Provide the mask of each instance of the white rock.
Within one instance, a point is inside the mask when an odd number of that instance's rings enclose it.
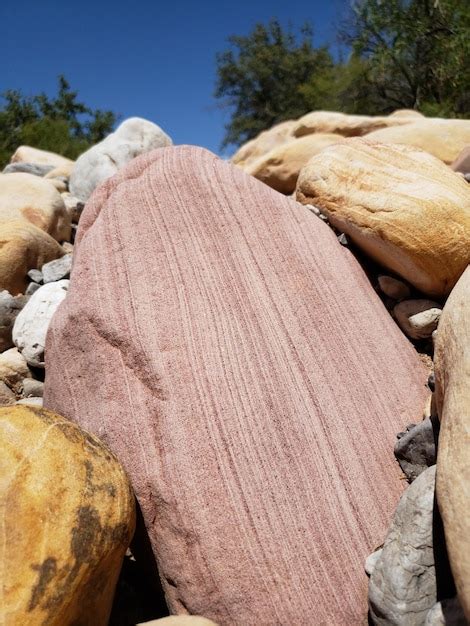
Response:
[[[415,339],[426,339],[432,336],[432,332],[436,330],[442,310],[442,306],[433,301],[425,299],[417,299],[415,300],[405,300],[396,305],[393,310],[397,323],[408,337]]]
[[[366,559],[365,564],[365,569],[367,576],[371,576],[373,571],[375,568],[377,562],[380,557],[382,550],[381,548],[374,552],[369,555]]]
[[[70,176],[69,187],[71,194],[84,201],[88,198],[96,187],[102,182],[113,175],[135,157],[154,149],[171,145],[173,140],[157,125],[144,119],[135,117],[125,120],[113,133],[81,155],[77,160]]]
[[[16,404],[25,405],[31,405],[41,407],[43,406],[43,398],[41,397],[29,397],[27,398],[23,398],[17,401],[16,400]]]
[[[46,335],[51,319],[59,305],[64,300],[69,284],[69,280],[62,280],[57,282],[49,283],[42,286],[33,294],[26,305],[17,317],[13,329],[13,341],[30,366],[44,368],[44,355]]]

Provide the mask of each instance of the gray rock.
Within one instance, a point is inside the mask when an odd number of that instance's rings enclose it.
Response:
[[[405,300],[396,305],[393,310],[397,322],[400,327],[407,336],[414,339],[425,339],[430,338],[433,332],[437,327],[442,310],[442,306],[433,301],[425,299],[418,299],[414,300]]]
[[[400,301],[409,297],[411,293],[410,288],[402,281],[392,277],[384,275],[380,275],[378,279],[379,286],[382,292],[389,297],[395,300]]]
[[[39,407],[43,407],[43,398],[41,397],[29,397],[27,398],[23,398],[17,401],[16,400],[16,404],[23,405],[31,405]]]
[[[27,173],[41,177],[42,177],[54,168],[53,166],[33,163],[23,162],[17,162],[8,164],[4,169],[2,173],[15,173],[20,172]]]
[[[469,183],[470,183],[470,173],[465,173],[464,176],[465,180]]]
[[[422,626],[429,611],[437,601],[436,578],[433,547],[433,525],[435,478],[435,466],[425,470],[406,490],[400,500],[379,558],[372,572],[369,584],[369,606],[372,623],[379,626]]]
[[[72,254],[67,254],[67,255],[49,262],[42,266],[42,272],[44,284],[58,281],[69,277],[72,265]]]
[[[349,242],[347,237],[345,233],[341,233],[337,238],[340,244],[344,246],[348,246]]]
[[[377,562],[380,557],[382,551],[382,547],[368,556],[365,562],[365,569],[367,576],[371,576],[373,571],[375,568]]]
[[[7,406],[15,404],[16,397],[12,390],[8,387],[4,381],[0,380],[0,406]]]
[[[468,622],[466,619],[457,597],[453,598],[445,599],[435,604],[427,614],[424,626],[468,626]]]
[[[35,379],[29,378],[25,378],[23,381],[23,390],[22,395],[25,397],[43,397],[44,387],[44,383]]]
[[[41,285],[37,283],[33,282],[31,282],[26,289],[25,294],[26,296],[30,296],[34,293],[39,289]]]
[[[8,291],[4,290],[0,292],[0,353],[3,352],[14,345],[12,337],[12,331],[15,319],[24,306],[25,306],[29,298],[22,295],[16,296],[12,296]]]
[[[75,163],[69,181],[70,193],[85,202],[97,186],[102,182],[112,176],[134,158],[154,149],[171,145],[172,141],[160,127],[142,118],[128,118],[113,133],[81,155]]]
[[[394,453],[401,467],[409,482],[413,481],[426,469],[436,463],[437,449],[436,444],[438,436],[439,423],[437,418],[427,418],[417,424],[411,426],[405,433],[399,433],[397,442],[394,449]]]
[[[28,271],[27,275],[32,281],[36,283],[41,284],[43,283],[43,275],[41,271],[37,269],[32,269]]]

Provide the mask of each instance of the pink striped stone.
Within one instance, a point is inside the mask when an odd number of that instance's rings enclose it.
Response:
[[[383,540],[403,485],[392,453],[396,432],[421,415],[425,397],[425,373],[413,349],[395,325],[352,255],[338,243],[334,233],[305,207],[286,198],[206,151],[193,146],[159,149],[137,159],[95,191],[82,216],[68,297],[54,318],[47,341],[45,405],[95,433],[113,449],[128,470],[141,506],[171,612],[203,615],[222,625],[362,625],[367,611],[364,560]]]

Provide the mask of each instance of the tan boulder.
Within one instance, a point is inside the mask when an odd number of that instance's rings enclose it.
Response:
[[[373,259],[401,276],[425,294],[443,296],[449,293],[470,261],[470,187],[462,178],[441,162],[425,152],[407,146],[375,144],[360,138],[355,138],[327,148],[319,155],[313,158],[300,173],[295,196],[300,203],[318,206],[333,225],[346,234]]]
[[[398,117],[400,118],[404,117],[408,118],[412,117],[417,119],[421,118],[422,120],[424,117],[424,115],[418,111],[413,109],[397,109],[388,116],[394,118]]]
[[[0,500],[2,512],[2,546],[0,550],[0,566],[2,573],[2,602],[0,608],[3,623],[9,626],[37,625],[60,626],[75,624],[103,626],[107,624],[115,587],[125,552],[134,531],[135,520],[134,499],[126,474],[114,456],[97,438],[83,431],[75,424],[49,411],[25,405],[0,409],[0,473],[1,477]]]
[[[71,221],[60,193],[50,181],[28,173],[11,173],[9,174],[0,174],[0,222],[18,219],[25,219],[49,234],[58,241],[70,239],[71,227]]]
[[[28,146],[19,146],[9,161],[12,163],[23,162],[47,165],[57,167],[72,163],[74,162],[67,158],[49,151],[42,150]]]
[[[441,425],[439,439],[436,488],[439,507],[443,520],[447,548],[458,595],[466,616],[470,621],[470,448],[469,443],[470,421],[470,268],[468,268],[455,286],[447,301],[441,316],[435,347],[436,403]]]
[[[373,131],[391,126],[404,125],[409,123],[414,120],[409,116],[376,116],[350,115],[342,113],[325,111],[315,111],[305,115],[298,120],[291,131],[293,136],[298,137],[315,133],[334,133],[346,137],[361,136]]]
[[[55,239],[26,220],[14,220],[6,222],[0,222],[0,290],[5,289],[13,295],[24,293],[27,286],[27,272],[31,269],[39,268],[47,262],[60,257],[66,253]]]
[[[48,179],[61,178],[59,177],[69,178],[74,166],[74,162],[71,162],[60,165],[56,167],[45,175],[44,178]]]
[[[16,347],[8,350],[0,354],[0,381],[10,388],[14,393],[18,394],[22,386],[25,379],[31,378],[31,374],[26,360]]]
[[[232,156],[231,161],[236,165],[245,166],[262,156],[274,148],[283,144],[292,139],[291,134],[291,129],[295,126],[296,122],[292,120],[288,120],[280,123],[265,131],[261,132],[258,136],[241,146],[237,152]]]
[[[292,140],[277,147],[244,168],[247,172],[279,192],[289,194],[294,191],[300,170],[312,157],[320,152],[327,146],[345,140],[340,135],[319,133]]]
[[[375,131],[367,135],[367,140],[383,143],[398,143],[420,148],[433,155],[448,164],[452,163],[463,149],[470,143],[470,120],[425,118],[427,119],[414,121],[403,126],[396,126]]]

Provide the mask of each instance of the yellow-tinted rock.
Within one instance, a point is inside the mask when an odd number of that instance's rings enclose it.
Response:
[[[5,626],[62,626],[75,624],[85,626],[106,626],[109,615],[115,586],[125,552],[133,533],[135,521],[134,498],[124,471],[116,459],[98,439],[79,429],[77,425],[49,411],[24,405],[0,409],[0,500],[2,512],[2,546],[0,550],[0,568],[2,572],[2,599],[0,615]]]
[[[368,140],[384,143],[398,143],[420,148],[433,155],[448,164],[452,163],[457,157],[464,147],[470,144],[470,120],[463,120],[451,119],[447,120],[431,118],[412,122],[403,126],[397,126],[375,131],[367,135]]]
[[[329,145],[343,141],[343,137],[333,134],[324,134],[320,133],[292,140],[274,149],[244,168],[250,174],[281,193],[288,194],[294,191],[300,170],[312,157],[320,152]]]
[[[413,109],[397,109],[388,116],[393,118],[400,117],[406,117],[408,118],[412,117],[418,119],[423,119],[424,117],[422,113]]]
[[[16,347],[8,350],[0,354],[0,381],[7,385],[12,391],[18,394],[22,385],[22,381],[27,378],[31,378],[31,374],[26,360]]]
[[[373,131],[391,126],[403,125],[414,121],[412,117],[408,116],[376,116],[348,115],[343,113],[324,111],[315,111],[305,115],[298,120],[292,130],[292,136],[299,137],[315,133],[334,133],[346,137],[361,136]]]
[[[292,139],[291,135],[291,131],[297,122],[289,120],[273,126],[272,128],[262,132],[256,137],[240,147],[240,149],[235,153],[231,159],[232,163],[242,166],[246,166],[274,148],[283,144]]]
[[[301,172],[297,186],[296,197],[299,202],[316,205],[326,214],[333,225],[350,236],[353,241],[375,260],[400,275],[420,290],[429,295],[442,296],[448,294],[470,261],[470,186],[459,176],[437,159],[427,153],[407,146],[375,144],[358,137],[325,149],[321,154],[313,158]]]
[[[70,162],[56,167],[45,175],[44,178],[49,179],[57,178],[62,177],[69,178],[71,173],[74,166],[74,162]]]
[[[15,220],[6,222],[0,222],[0,289],[7,289],[13,296],[24,292],[27,285],[27,272],[31,269],[41,268],[44,263],[63,256],[65,252],[55,239],[26,220]]]
[[[470,267],[465,272],[453,290],[444,308],[438,328],[435,351],[436,403],[441,425],[439,439],[436,487],[439,507],[443,520],[448,554],[459,598],[467,618],[470,622],[470,422]]]
[[[42,150],[28,146],[20,146],[13,155],[10,160],[11,163],[22,162],[32,163],[57,167],[72,163],[74,162],[67,158],[49,151]]]
[[[187,615],[174,615],[139,624],[138,626],[217,626],[217,624],[211,620],[199,616]]]
[[[8,174],[0,174],[0,222],[21,219],[27,220],[37,227],[49,234],[58,241],[70,239],[71,227],[71,221],[65,207],[64,201],[52,182],[28,173],[10,173]]]

